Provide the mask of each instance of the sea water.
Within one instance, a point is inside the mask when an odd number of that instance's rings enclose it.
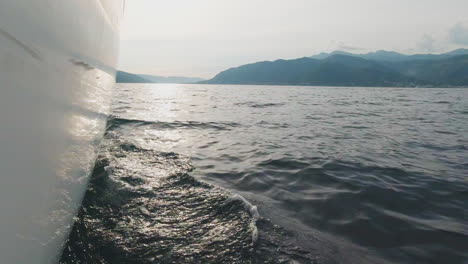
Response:
[[[62,259],[62,263],[468,263],[468,89],[349,88],[317,87],[126,84],[116,86],[113,109],[101,153],[86,197]]]

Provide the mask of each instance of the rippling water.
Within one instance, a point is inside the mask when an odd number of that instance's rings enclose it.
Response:
[[[115,97],[113,114],[100,157],[81,211],[64,254],[62,263],[465,263],[468,258],[468,89],[329,88],[306,87],[176,85],[132,85],[118,85]]]

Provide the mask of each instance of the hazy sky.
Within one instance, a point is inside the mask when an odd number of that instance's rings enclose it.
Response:
[[[120,68],[131,72],[161,75],[195,76],[209,78],[227,68],[258,61],[296,58],[339,49],[354,52],[368,52],[382,49],[410,53],[442,52],[461,47],[468,47],[468,0],[216,0],[126,0],[126,12],[122,34]]]

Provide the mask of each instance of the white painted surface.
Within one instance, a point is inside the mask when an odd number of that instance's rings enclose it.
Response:
[[[109,107],[117,60],[119,23],[123,9],[123,0],[0,0],[0,263],[52,263],[57,262],[74,217],[81,201],[96,157],[96,151],[104,130]]]

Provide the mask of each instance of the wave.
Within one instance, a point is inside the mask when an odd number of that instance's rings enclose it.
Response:
[[[226,191],[199,181],[189,174],[193,169],[188,158],[172,153],[164,153],[143,149],[118,139],[111,139],[99,159],[90,186],[64,256],[63,264],[73,260],[77,263],[191,263],[196,260],[202,263],[240,263],[249,258],[254,246],[258,232],[255,223],[260,215],[245,200]]]
[[[245,102],[233,104],[236,106],[247,106],[253,108],[261,108],[276,107],[283,106],[286,104],[284,103],[260,103],[249,101],[250,102]]]
[[[285,245],[281,239],[285,231],[260,216],[257,208],[242,196],[200,181],[191,175],[193,168],[188,157],[171,152],[162,152],[146,149],[126,141],[114,132],[111,137],[106,137],[81,209],[62,256],[61,264],[82,263],[263,263],[315,263],[315,257],[301,248],[290,243]],[[113,119],[114,125],[118,122],[129,123],[139,123],[144,121],[122,120]],[[262,230],[257,229],[257,223],[261,224]]]
[[[226,130],[230,130],[233,128],[242,126],[241,124],[233,122],[207,122],[185,121],[162,122],[160,121],[147,121],[143,120],[129,119],[119,118],[114,116],[109,119],[108,124],[108,130],[112,130],[118,128],[123,125],[144,126],[150,126],[155,129],[205,129]]]

